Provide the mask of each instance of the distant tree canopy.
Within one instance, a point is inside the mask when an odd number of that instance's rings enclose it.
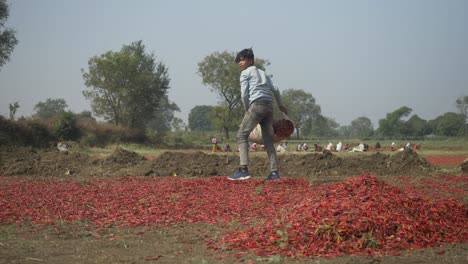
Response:
[[[374,131],[373,126],[371,120],[367,117],[362,116],[357,118],[352,121],[351,120],[350,129],[350,137],[357,138],[363,138],[372,136]]]
[[[287,108],[288,112],[288,116],[292,119],[295,124],[296,128],[296,136],[299,140],[300,135],[304,132],[305,135],[310,134],[323,133],[323,131],[318,131],[318,126],[317,122],[323,123],[321,122],[327,122],[322,119],[320,106],[317,104],[315,99],[312,94],[308,93],[301,89],[290,89],[282,91],[282,99],[283,105]]]
[[[229,139],[229,133],[235,125],[232,125],[240,122],[240,119],[244,111],[241,100],[240,83],[240,71],[239,67],[235,61],[236,53],[225,51],[223,53],[215,52],[205,57],[202,61],[198,63],[198,73],[202,79],[202,83],[210,87],[211,91],[216,93],[220,100],[220,104],[221,108],[218,107],[216,113],[216,119],[221,122],[215,122],[224,132],[226,138]],[[265,69],[265,66],[269,65],[269,62],[260,58],[255,58],[255,65],[261,69]]]
[[[0,69],[6,62],[10,60],[10,56],[14,49],[14,48],[18,43],[14,30],[5,27],[5,24],[8,18],[9,14],[9,8],[6,0],[0,0]]]
[[[198,105],[191,109],[191,110],[188,117],[188,126],[191,131],[211,131],[215,129],[213,122],[214,115],[214,111],[213,106],[205,105]]]
[[[88,72],[82,70],[85,83],[89,90],[84,91],[83,94],[87,99],[91,100],[91,106],[95,115],[111,122],[116,125],[123,125],[130,128],[144,129],[148,121],[156,118],[156,114],[160,108],[161,98],[164,98],[169,87],[170,80],[168,74],[166,66],[160,62],[156,62],[154,55],[145,53],[145,47],[140,40],[124,46],[117,52],[110,51],[98,56],[92,57],[88,62]]]
[[[40,102],[35,105],[34,108],[35,114],[34,112],[33,117],[40,119],[47,119],[55,117],[59,115],[63,112],[65,112],[65,110],[68,106],[65,100],[60,98],[58,99],[53,99],[49,98],[44,102]]]
[[[465,118],[462,114],[449,112],[443,115],[436,118],[436,119],[429,121],[429,125],[431,128],[433,134],[441,136],[447,136],[451,137],[458,136],[463,136],[464,132],[464,126]]]
[[[413,115],[405,122],[404,123],[401,128],[400,131],[403,136],[410,137],[421,137],[427,135],[430,131],[427,120],[422,119],[417,115]]]
[[[171,129],[178,130],[182,128],[183,124],[178,121],[182,120],[175,118],[175,112],[180,112],[180,109],[176,103],[170,101],[167,95],[164,95],[161,99],[159,106],[155,111],[154,116],[148,123],[147,128],[154,131],[159,132],[165,132],[173,130]]]
[[[379,122],[378,134],[384,137],[393,138],[400,138],[402,135],[401,130],[403,126],[404,122],[402,118],[407,116],[411,113],[412,109],[404,106],[392,112],[387,114],[385,119],[380,119]]]
[[[90,111],[85,110],[81,112],[76,114],[75,115],[78,121],[79,120],[90,120],[95,121],[95,119],[92,115],[92,112]]]
[[[9,106],[9,114],[10,120],[14,121],[15,120],[15,116],[17,111],[19,108],[20,107],[19,102],[13,102],[15,103],[10,103]]]
[[[306,125],[304,129],[304,134],[306,135],[325,138],[333,138],[338,136],[338,131],[339,125],[334,119],[324,116],[320,114],[315,119],[311,121],[306,123]]]

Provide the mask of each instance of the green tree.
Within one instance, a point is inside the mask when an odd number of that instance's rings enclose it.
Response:
[[[337,129],[338,135],[341,138],[350,138],[351,136],[351,126],[349,125],[347,126],[341,126]]]
[[[191,109],[191,110],[188,117],[188,126],[191,131],[210,131],[214,130],[213,118],[213,114],[214,110],[212,106],[204,105],[198,105]]]
[[[298,140],[303,131],[305,135],[312,132],[314,130],[311,128],[306,128],[307,132],[301,130],[305,129],[306,124],[312,125],[323,120],[318,120],[321,115],[321,108],[316,102],[315,98],[311,94],[304,91],[300,89],[290,89],[282,91],[282,101],[284,105],[288,111],[288,116],[292,119],[295,124],[296,130],[296,136]]]
[[[213,106],[212,111],[209,115],[215,130],[224,131],[234,131],[238,129],[244,112],[244,107],[240,105],[230,112],[225,104],[221,104]],[[232,121],[231,123],[227,123],[228,116]]]
[[[75,114],[75,115],[78,121],[79,120],[90,120],[95,121],[95,119],[92,115],[92,112],[87,110],[85,110],[77,114]]]
[[[168,89],[170,80],[168,74],[166,66],[160,62],[156,62],[154,55],[145,53],[145,47],[140,40],[129,45],[124,45],[120,51],[116,52],[110,51],[98,56],[92,57],[88,62],[88,72],[82,70],[85,83],[89,90],[83,91],[83,95],[91,101],[91,106],[93,111],[96,116],[102,117],[116,125],[123,125],[132,128],[137,128],[141,129],[145,128],[147,122],[155,117],[156,110],[159,108],[161,99],[165,96]]]
[[[65,108],[69,107],[68,106],[65,100],[60,98],[58,99],[53,99],[49,98],[44,102],[40,102],[35,105],[34,108],[35,114],[34,112],[33,117],[41,119],[48,119],[56,116],[63,112],[65,112]]]
[[[303,127],[304,135],[320,137],[332,138],[338,136],[338,132],[339,124],[333,119],[319,114],[313,119],[308,120],[305,122]]]
[[[385,119],[380,119],[379,122],[378,134],[379,134],[385,137],[393,138],[397,138],[401,137],[401,131],[403,127],[404,123],[404,121],[400,119],[407,116],[411,113],[412,109],[405,106],[404,106],[392,112],[387,114]]]
[[[405,122],[403,126],[402,133],[403,136],[412,137],[421,137],[427,134],[428,130],[428,125],[426,120],[422,119],[417,115],[413,115]]]
[[[77,123],[77,119],[75,115],[70,111],[66,112],[61,112],[54,126],[55,135],[60,139],[65,140],[75,140],[79,138],[80,134],[79,127],[78,129]]]
[[[351,120],[350,129],[350,137],[357,138],[363,138],[372,136],[372,135],[374,131],[372,123],[370,119],[364,116],[356,118],[352,122]]]
[[[429,121],[429,122],[432,127],[434,134],[441,136],[446,136],[451,137],[458,136],[462,136],[464,132],[464,126],[465,118],[462,114],[449,112],[441,116],[440,116],[433,120]]]
[[[10,120],[14,121],[15,117],[15,115],[20,106],[19,103],[20,102],[14,102],[12,105],[10,102],[9,107],[9,112]]]
[[[460,96],[456,101],[456,105],[460,112],[464,117],[465,122],[464,123],[464,136],[467,136],[468,134],[468,96]]]
[[[181,118],[175,117],[172,120],[171,125],[172,129],[177,132],[178,131],[186,130],[187,125],[185,124]]]
[[[223,121],[219,124],[224,132],[226,139],[229,139],[229,133],[233,126],[233,123],[238,123],[239,113],[243,112],[240,89],[240,70],[238,66],[235,62],[236,53],[226,51],[222,52],[215,52],[205,57],[202,61],[198,63],[198,73],[202,79],[202,83],[210,87],[211,91],[216,93],[220,100],[220,104],[224,109],[223,114],[216,115]],[[270,63],[262,58],[255,58],[255,64],[258,68],[263,69]]]
[[[10,60],[10,56],[18,42],[15,31],[9,28],[6,28],[5,25],[9,15],[9,8],[6,0],[0,0],[0,69],[6,62]]]
[[[167,95],[164,95],[161,99],[158,107],[155,111],[154,116],[148,123],[147,128],[153,130],[157,132],[162,132],[171,131],[172,128],[177,129],[173,125],[182,126],[183,122],[178,124],[179,120],[173,121],[178,118],[175,117],[175,112],[180,112],[180,109],[176,103],[170,101]]]

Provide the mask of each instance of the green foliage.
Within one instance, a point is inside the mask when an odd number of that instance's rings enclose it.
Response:
[[[457,136],[464,136],[465,118],[462,114],[460,114],[449,112],[443,115],[438,117],[435,119],[430,121],[429,124],[431,126],[432,130],[435,135],[452,137]]]
[[[406,138],[422,138],[423,136],[428,134],[430,130],[428,124],[427,120],[422,119],[417,115],[413,115],[406,121],[402,127],[401,132],[401,134],[406,136]]]
[[[202,148],[211,149],[211,134],[209,134],[204,131],[187,131],[183,130],[181,131],[168,131],[163,133],[159,133],[151,132],[147,133],[148,141],[153,145],[157,145],[158,147],[165,148]]]
[[[180,110],[176,103],[170,102],[168,96],[164,95],[161,99],[160,103],[154,114],[154,116],[147,124],[147,129],[152,130],[159,132],[170,131],[173,125],[174,120],[176,119],[174,115],[175,112],[180,112]],[[184,126],[181,123],[180,126]],[[177,122],[179,121],[174,121]]]
[[[77,123],[77,119],[75,115],[71,112],[62,112],[59,116],[59,117],[56,121],[54,127],[54,132],[57,137],[62,140],[76,140],[79,138],[80,134],[79,127],[78,129]]]
[[[90,111],[83,111],[77,114],[75,114],[75,115],[78,121],[79,120],[90,120],[95,121],[95,119],[92,115],[92,112]]]
[[[362,116],[363,117],[358,117],[358,118],[351,121],[350,130],[350,137],[361,138],[369,137],[372,136],[373,132],[374,132],[372,123],[370,119],[366,117]]]
[[[115,125],[123,125],[130,128],[135,128],[144,129],[148,121],[153,120],[160,106],[161,98],[164,98],[169,87],[169,80],[167,69],[165,65],[161,63],[157,63],[153,54],[146,54],[144,46],[140,40],[129,45],[124,45],[119,52],[110,51],[98,56],[92,57],[88,62],[88,73],[83,70],[83,76],[86,86],[90,89],[83,92],[84,96],[91,101],[91,106],[95,115],[103,118],[111,122]]]
[[[141,143],[146,142],[147,138],[143,130],[133,129],[121,126],[116,126],[112,124],[93,121],[94,120],[78,120],[78,126],[80,130],[81,137],[80,142],[85,145],[95,147],[93,146],[103,147],[110,144],[121,143]]]
[[[9,7],[6,0],[0,0],[0,68],[8,61],[10,60],[10,56],[18,42],[15,31],[4,26],[8,18],[9,14]]]
[[[17,111],[20,106],[19,107],[19,102],[14,102],[12,105],[10,102],[9,107],[9,114],[10,120],[14,121],[13,120],[15,119],[15,115]]]
[[[28,120],[16,121],[8,120],[0,116],[0,145],[6,145],[10,144],[17,145],[39,147],[47,147],[50,141],[55,140],[55,138],[50,131],[46,123],[39,120]]]
[[[33,117],[44,120],[49,119],[55,117],[64,112],[65,112],[65,108],[69,107],[64,99],[54,99],[48,98],[45,102],[41,102],[37,103],[34,107],[35,115],[34,113]]]
[[[403,129],[404,122],[400,119],[407,116],[411,113],[412,109],[404,106],[392,112],[387,114],[385,119],[380,119],[379,122],[378,134],[384,137],[391,138],[402,138],[401,130]]]
[[[319,128],[317,122],[321,122],[320,118],[321,116],[321,108],[316,102],[315,98],[310,94],[301,89],[290,89],[282,91],[282,100],[283,104],[288,111],[288,116],[292,119],[295,124],[296,128],[296,135],[299,140],[301,132],[305,135],[315,134],[318,133],[317,129]],[[277,111],[274,115],[278,116]]]
[[[187,126],[183,121],[181,118],[175,117],[172,120],[171,126],[174,131],[178,131],[187,130]]]
[[[43,123],[32,120],[29,124],[29,125],[31,129],[31,136],[32,142],[26,145],[31,145],[37,147],[46,147],[48,146],[50,141],[55,140],[55,138],[48,127],[44,124]]]
[[[188,117],[188,126],[191,131],[210,131],[214,130],[214,126],[212,118],[213,112],[214,111],[213,106],[203,105],[198,105],[191,109],[191,110]]]
[[[319,114],[317,117],[309,122],[307,122],[304,128],[304,134],[308,135],[312,135],[316,137],[323,138],[330,138],[337,137],[338,135],[338,130],[339,124],[335,121],[332,119]]]
[[[210,117],[214,126],[217,131],[221,130],[228,131],[235,131],[238,129],[245,111],[243,106],[239,105],[230,113],[228,107],[222,104],[221,105],[217,105],[212,108],[212,112],[210,113]],[[231,119],[231,122],[227,122],[228,119]],[[226,136],[226,132],[225,135]]]

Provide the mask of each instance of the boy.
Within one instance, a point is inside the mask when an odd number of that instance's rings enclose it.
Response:
[[[266,180],[275,180],[280,178],[276,151],[273,142],[273,98],[274,96],[281,111],[287,114],[287,110],[282,104],[278,90],[274,87],[270,77],[266,75],[264,71],[257,68],[254,64],[254,55],[252,49],[244,49],[237,54],[236,60],[242,72],[240,76],[241,96],[242,101],[246,110],[245,114],[237,135],[240,155],[240,169],[232,175],[227,178],[231,180],[245,180],[251,178],[248,168],[249,161],[248,156],[249,149],[248,138],[252,130],[259,124],[261,125],[263,143],[265,145],[270,164],[270,173]]]

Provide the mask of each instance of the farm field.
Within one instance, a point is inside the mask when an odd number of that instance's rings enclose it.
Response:
[[[269,171],[265,153],[252,153],[250,170],[254,178],[244,182],[232,182],[225,178],[239,166],[237,153],[214,153],[198,150],[165,151],[131,146],[109,149],[83,149],[73,148],[66,154],[54,149],[39,150],[23,147],[0,146],[0,263],[466,263],[468,259],[468,163],[463,161],[468,157],[466,149],[429,148],[421,151],[352,153],[279,153],[283,179],[272,182],[262,181]]]

